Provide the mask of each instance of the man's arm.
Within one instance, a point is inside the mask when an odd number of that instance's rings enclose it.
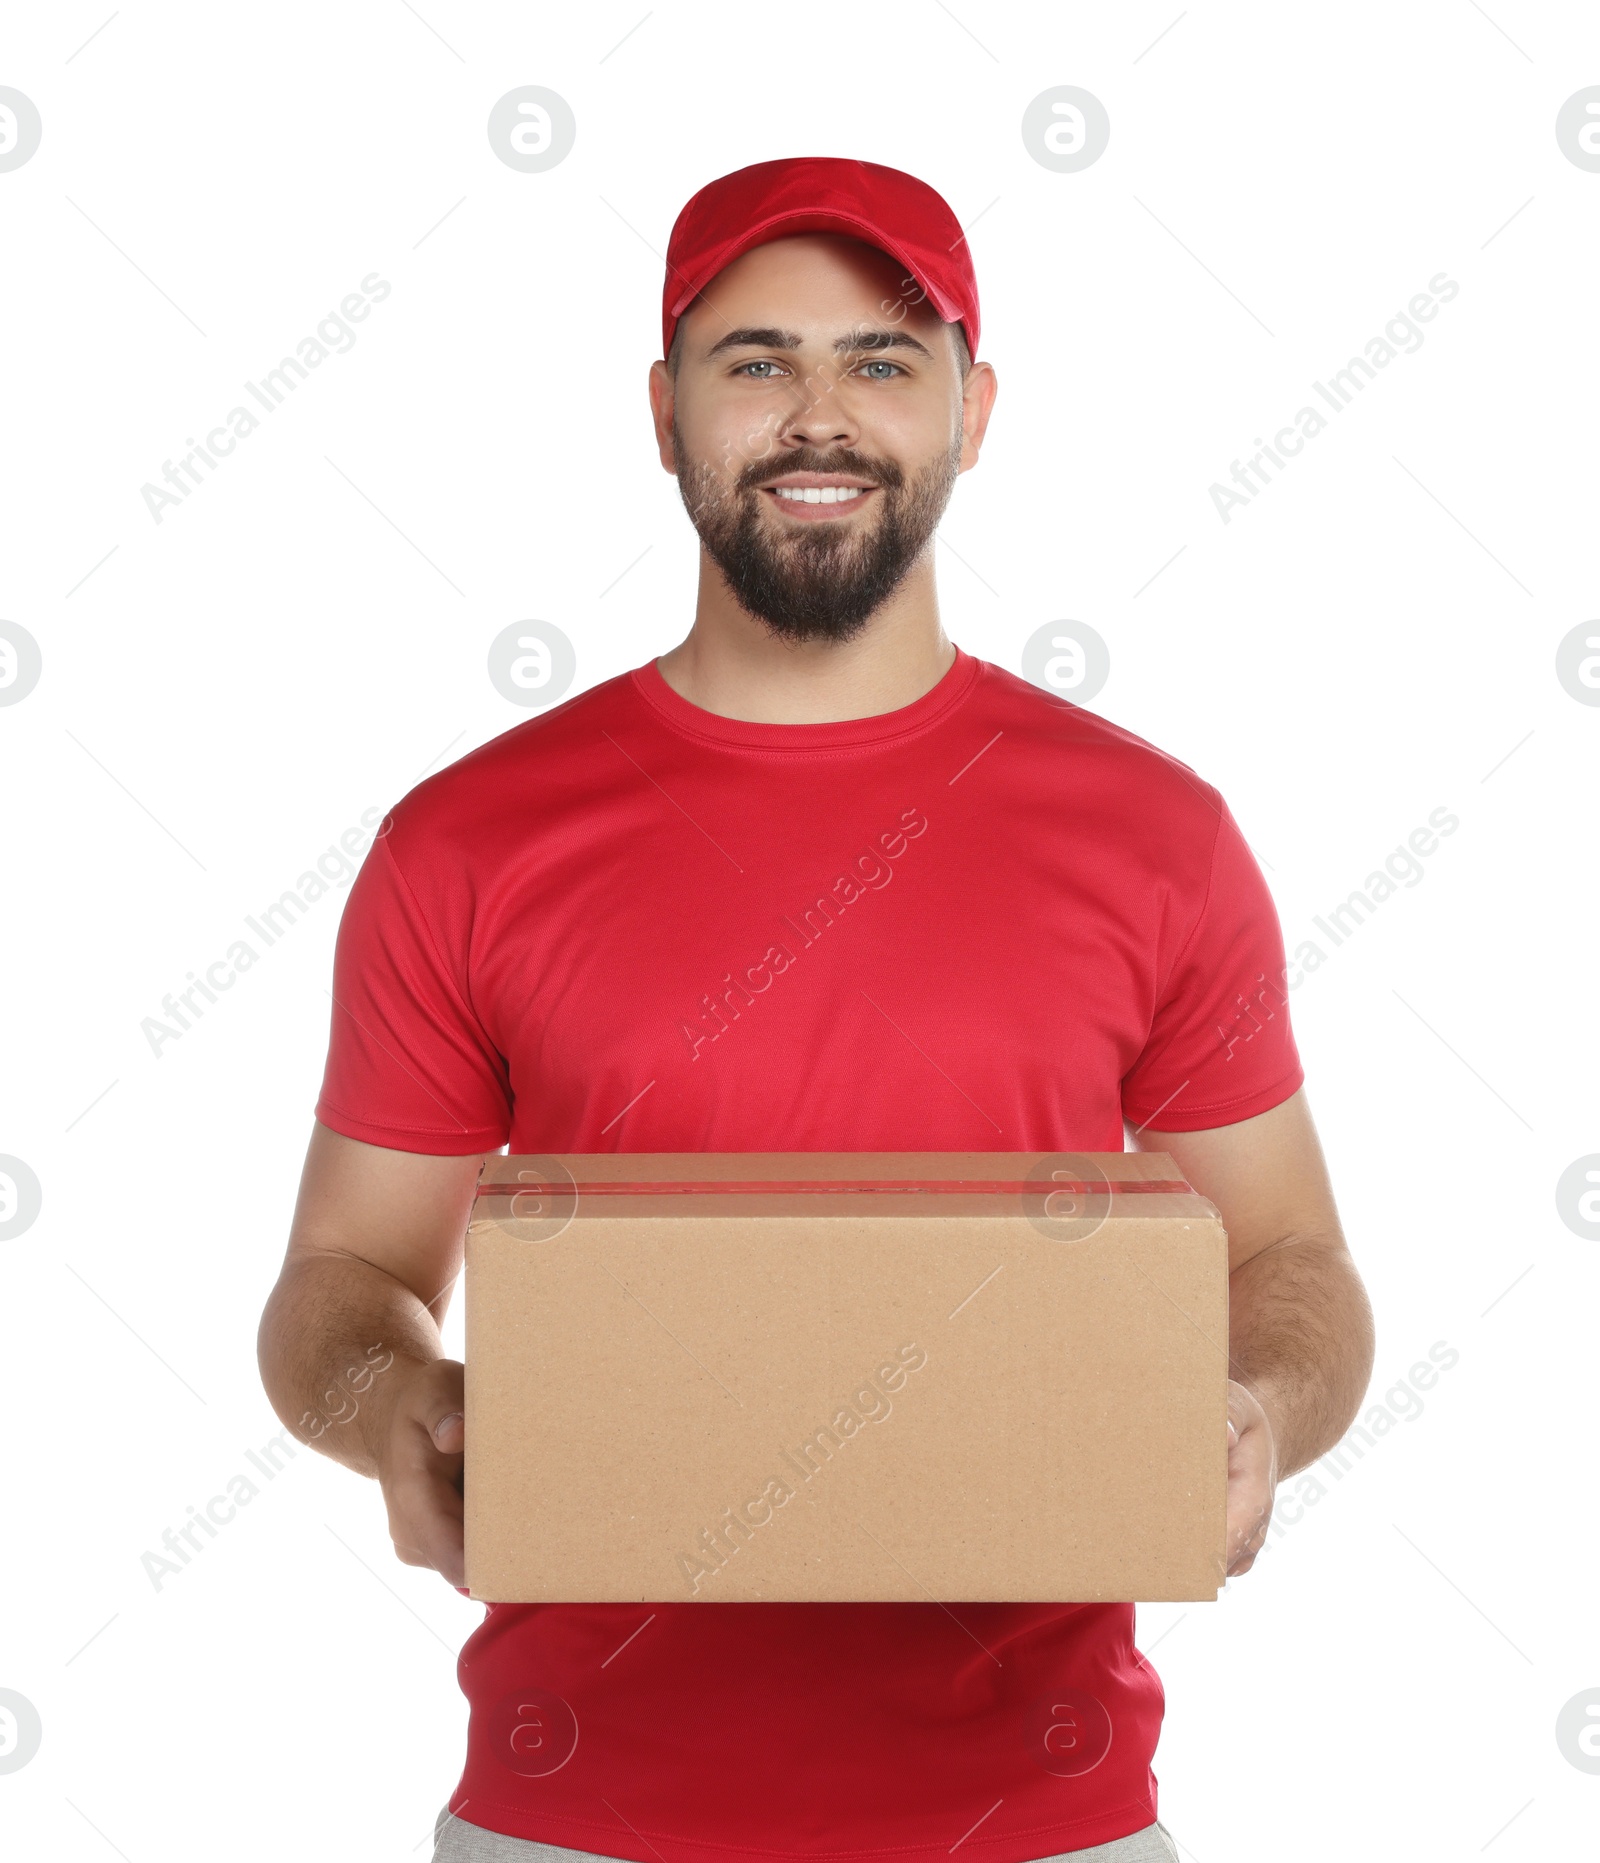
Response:
[[[382,1485],[397,1555],[406,1563],[434,1567],[455,1585],[464,1584],[460,1475],[464,1441],[462,1364],[444,1357],[438,1328],[464,1255],[464,1238],[483,1155],[440,1157],[375,1147],[345,1137],[320,1124],[314,1125],[284,1264],[261,1317],[257,1354],[265,1389],[277,1414],[295,1437]]]
[[[1215,1203],[1228,1234],[1230,1277],[1230,1367],[1229,1576],[1247,1571],[1265,1537],[1276,1480],[1308,1465],[1338,1441],[1353,1421],[1369,1382],[1375,1356],[1371,1306],[1341,1230],[1323,1155],[1302,1088],[1275,1109],[1231,1125],[1193,1132],[1140,1131],[1131,1135],[1134,1149],[1170,1153],[1191,1186]]]

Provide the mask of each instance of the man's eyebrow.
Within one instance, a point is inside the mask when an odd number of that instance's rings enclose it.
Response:
[[[841,356],[890,348],[907,348],[931,360],[933,355],[922,343],[905,331],[863,327],[852,333],[836,339],[833,345],[834,353]],[[726,333],[706,353],[707,360],[734,348],[751,347],[797,350],[803,340],[798,333],[768,326],[736,328]]]

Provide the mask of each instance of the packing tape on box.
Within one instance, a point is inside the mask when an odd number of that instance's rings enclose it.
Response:
[[[1184,1180],[1098,1180],[1093,1182],[1075,1178],[1053,1178],[1048,1184],[1020,1179],[994,1180],[947,1179],[859,1180],[724,1180],[576,1181],[558,1186],[567,1194],[653,1196],[667,1194],[851,1194],[861,1192],[977,1194],[1195,1194]],[[527,1182],[479,1184],[477,1197],[513,1197],[526,1193],[536,1185]]]

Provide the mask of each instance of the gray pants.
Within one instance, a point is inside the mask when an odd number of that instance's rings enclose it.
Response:
[[[433,1863],[595,1863],[595,1854],[511,1837],[476,1826],[450,1814],[447,1806],[436,1819]],[[1141,1831],[1105,1844],[1058,1854],[1046,1863],[1179,1863],[1178,1848],[1159,1820]]]

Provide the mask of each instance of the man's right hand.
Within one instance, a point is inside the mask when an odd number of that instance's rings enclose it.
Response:
[[[265,1388],[279,1418],[323,1453],[382,1485],[395,1552],[405,1563],[434,1568],[459,1589],[465,1586],[463,1532],[464,1366],[442,1355],[441,1324],[464,1259],[465,1237],[484,1160],[482,1154],[438,1155],[391,1150],[346,1137],[315,1123],[284,1263],[262,1316],[257,1348]]]
[[[407,1564],[437,1569],[455,1587],[465,1586],[463,1520],[464,1404],[464,1364],[443,1358],[409,1368],[401,1385],[395,1391],[373,1447],[396,1555]]]

